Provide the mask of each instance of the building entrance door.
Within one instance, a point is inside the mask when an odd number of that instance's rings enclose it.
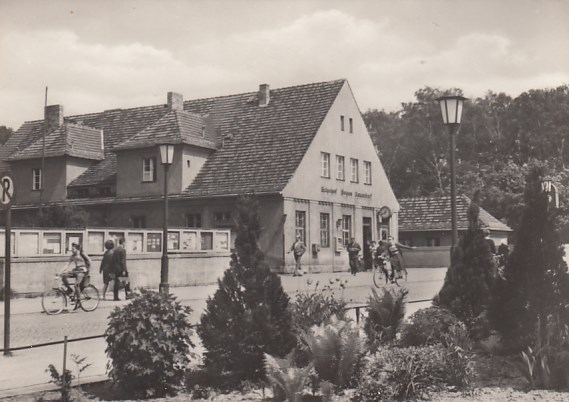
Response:
[[[370,252],[370,244],[372,240],[372,218],[368,217],[363,217],[362,227],[363,229],[362,237],[363,245],[363,254],[366,271],[367,270],[371,269],[371,264],[372,264]]]

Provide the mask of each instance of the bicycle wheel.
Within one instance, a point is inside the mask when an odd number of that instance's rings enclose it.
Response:
[[[80,299],[80,306],[83,310],[88,312],[93,311],[98,307],[99,301],[99,293],[95,286],[91,285],[87,285],[81,292]]]
[[[67,304],[66,297],[62,291],[58,289],[51,289],[42,294],[42,307],[46,314],[51,315],[55,315],[60,313]]]

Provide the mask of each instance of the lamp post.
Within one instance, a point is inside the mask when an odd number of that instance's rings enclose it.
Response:
[[[458,241],[457,217],[456,198],[455,155],[455,147],[456,149],[455,137],[458,132],[461,121],[464,101],[467,99],[461,96],[460,96],[443,96],[437,99],[440,105],[444,124],[448,127],[450,144],[450,159],[451,181],[451,214],[452,236],[451,258],[452,256],[452,252]]]
[[[169,269],[168,250],[168,171],[170,166],[173,162],[174,149],[174,145],[170,144],[159,144],[161,163],[164,167],[164,206],[162,247],[161,270],[159,292],[165,294],[169,294],[168,273]]]

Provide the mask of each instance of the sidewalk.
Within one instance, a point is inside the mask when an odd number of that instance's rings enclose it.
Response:
[[[53,385],[48,383],[50,375],[44,371],[52,363],[61,372],[63,357],[63,344],[57,345],[14,351],[11,357],[0,356],[0,398],[53,389]],[[313,291],[315,284],[319,281],[319,289],[330,282],[337,284],[337,279],[342,281],[347,280],[347,291],[351,297],[353,304],[364,304],[373,282],[370,272],[360,273],[355,277],[346,272],[332,273],[306,274],[302,277],[281,276],[283,287],[293,300],[297,291]],[[107,359],[105,352],[106,344],[103,337],[89,340],[68,343],[67,360],[67,368],[76,373],[77,369],[70,358],[72,353],[86,358],[86,363],[93,364],[81,374],[81,383],[105,380]],[[407,286],[410,290],[410,300],[429,299],[439,290],[444,278],[446,269],[410,269]],[[197,322],[205,304],[205,300],[217,290],[217,283],[199,286],[171,288],[170,291],[181,301],[193,307],[192,321]],[[34,314],[41,312],[41,299],[11,299],[11,315],[29,315],[30,320],[34,320]],[[129,303],[127,301],[101,303],[100,309],[110,309]],[[407,312],[408,316],[419,308],[426,307],[429,303],[408,304]],[[194,351],[201,354],[202,350],[195,333],[193,342],[198,346]],[[1,315],[3,322],[4,303],[0,303]],[[312,281],[311,285],[307,285],[307,280]]]

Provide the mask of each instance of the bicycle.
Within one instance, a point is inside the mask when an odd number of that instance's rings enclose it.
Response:
[[[79,307],[86,312],[94,311],[98,307],[100,299],[98,289],[93,285],[89,283],[89,276],[86,276],[80,290],[79,299],[75,301],[75,292],[68,294],[68,289],[63,283],[59,275],[54,278],[58,281],[58,285],[45,292],[42,296],[42,307],[45,313],[49,315],[56,315],[62,312],[65,307],[66,309],[68,304],[77,303],[75,308]],[[74,283],[69,283],[69,288],[74,289]]]
[[[385,258],[380,258],[378,262],[374,261],[373,266],[373,282],[376,287],[380,288],[388,284],[389,280],[389,271],[387,267],[388,262]]]

